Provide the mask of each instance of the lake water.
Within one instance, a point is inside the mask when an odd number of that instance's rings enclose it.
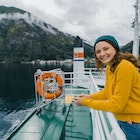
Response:
[[[13,64],[7,63],[9,64],[2,64],[4,63],[0,64],[0,140],[5,140],[8,135],[12,132],[14,128],[20,124],[31,112],[35,106],[35,102],[34,85],[34,73],[38,70],[36,69],[46,70],[50,70],[54,68],[60,68],[64,71],[72,71],[72,69],[73,69],[71,64],[67,65],[53,65],[55,64],[47,65],[43,65],[21,64]]]

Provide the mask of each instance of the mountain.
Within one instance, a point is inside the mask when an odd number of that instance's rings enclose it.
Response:
[[[59,60],[72,59],[73,57],[73,42],[75,38],[75,37],[69,34],[64,33],[60,31],[56,28],[51,25],[40,20],[39,19],[28,12],[22,10],[15,7],[10,7],[0,6],[0,61],[9,62],[17,62],[26,61],[39,60],[37,59],[44,60],[52,60],[56,59]],[[85,57],[93,57],[93,50],[90,44],[84,43],[85,48]]]
[[[130,42],[126,44],[126,45],[121,48],[121,51],[124,52],[128,52],[132,53],[133,41]]]

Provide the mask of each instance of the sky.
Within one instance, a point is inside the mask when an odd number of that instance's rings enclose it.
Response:
[[[121,46],[125,45],[131,41],[133,40],[134,32],[134,28],[131,27],[134,20],[135,14],[135,10],[133,6],[135,4],[136,0],[0,0],[0,5],[9,6],[13,6],[29,12],[40,19],[41,20],[55,27],[59,30],[65,33],[67,33],[75,36],[79,36],[83,39],[92,44],[94,44],[95,41],[99,36],[104,35],[113,35],[117,40],[120,45]]]

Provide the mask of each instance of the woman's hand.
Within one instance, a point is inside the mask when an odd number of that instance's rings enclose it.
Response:
[[[82,104],[82,99],[84,98],[88,98],[89,100],[90,96],[90,95],[82,93],[80,95],[74,98],[75,102],[76,105],[81,106]]]
[[[79,106],[83,105],[82,104],[82,97],[75,97],[74,100],[75,100],[75,104]]]

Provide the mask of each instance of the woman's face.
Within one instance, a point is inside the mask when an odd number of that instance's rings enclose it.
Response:
[[[97,43],[95,47],[95,52],[96,58],[102,62],[102,63],[110,65],[112,60],[113,60],[113,59],[117,52],[116,50],[112,45],[105,41],[101,41]]]

